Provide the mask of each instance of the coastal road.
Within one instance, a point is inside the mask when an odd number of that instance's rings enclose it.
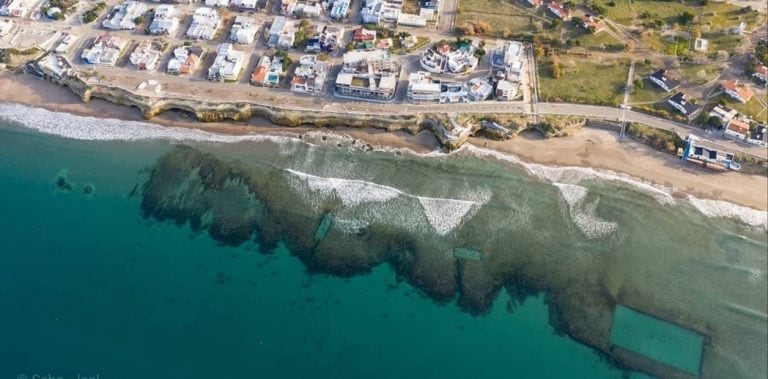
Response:
[[[626,121],[644,124],[652,127],[677,133],[680,137],[684,137],[691,133],[702,140],[719,145],[732,151],[739,152],[763,159],[768,159],[768,149],[735,141],[730,139],[710,134],[699,128],[633,111],[610,107],[574,104],[550,103],[538,103],[538,110],[540,114],[571,115],[620,120],[625,112]]]

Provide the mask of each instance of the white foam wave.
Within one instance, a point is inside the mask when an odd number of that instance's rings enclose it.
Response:
[[[442,235],[446,234],[461,224],[463,219],[473,210],[478,203],[473,201],[461,200],[432,198],[426,197],[416,197],[422,207],[429,222],[438,234]]]
[[[749,226],[761,228],[768,228],[768,212],[737,205],[724,201],[718,200],[700,199],[689,195],[687,198],[688,202],[696,208],[701,213],[708,217],[715,217],[736,219]]]
[[[570,184],[558,183],[553,184],[560,190],[568,209],[571,218],[574,223],[584,235],[591,239],[604,237],[618,230],[618,224],[614,222],[605,221],[594,215],[599,199],[589,203],[585,203],[588,193],[588,189],[584,187]]]
[[[460,225],[471,216],[472,211],[479,209],[490,197],[488,193],[481,191],[475,195],[481,201],[416,196],[392,187],[362,180],[320,177],[290,169],[285,170],[300,180],[294,183],[294,187],[300,194],[305,189],[296,185],[305,184],[309,190],[324,198],[334,196],[341,200],[342,204],[347,207],[354,207],[366,204],[376,204],[380,205],[399,198],[414,199],[418,201],[423,211],[423,215],[435,232],[441,235],[445,235]],[[382,219],[383,213],[378,209],[364,212],[367,218],[372,220],[387,221]],[[399,212],[395,208],[389,212]],[[313,199],[304,199],[310,201]]]
[[[360,180],[321,177],[289,169],[285,170],[303,180],[311,191],[317,192],[324,196],[335,196],[339,198],[346,207],[352,207],[367,203],[378,202],[385,202],[396,198],[405,193],[395,188]]]
[[[88,116],[80,116],[12,103],[0,103],[0,118],[19,123],[25,127],[47,134],[55,135],[65,138],[81,140],[108,141],[166,140],[184,142],[196,141],[200,142],[233,143],[247,141],[269,141],[280,143],[301,141],[297,138],[285,135],[225,135],[212,133],[197,129],[177,127],[168,127],[146,122],[121,120],[112,118],[100,118]]]
[[[522,166],[531,174],[539,178],[553,183],[578,184],[583,180],[598,179],[604,181],[618,182],[641,191],[650,195],[658,202],[665,205],[673,204],[675,201],[671,194],[673,189],[640,180],[629,175],[609,170],[604,170],[585,167],[567,166],[549,166],[533,163],[526,163],[513,155],[501,153],[490,149],[482,148],[471,145],[464,145],[463,149],[476,156],[487,158],[492,158]]]
[[[658,202],[663,205],[669,205],[677,203],[672,195],[674,189],[638,179],[626,174],[608,170],[580,167],[555,167],[523,162],[516,156],[470,145],[465,145],[458,151],[465,151],[476,156],[484,158],[492,158],[524,167],[528,172],[537,177],[555,183],[578,184],[581,180],[590,179],[596,179],[621,183],[650,195]],[[731,218],[749,226],[768,229],[768,212],[746,207],[720,200],[699,199],[688,194],[687,201],[703,214],[708,217],[718,217]]]

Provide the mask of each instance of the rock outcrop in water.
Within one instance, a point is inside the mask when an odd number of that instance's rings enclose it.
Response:
[[[618,303],[643,309],[652,309],[654,313],[708,335],[711,327],[682,313],[654,306],[655,302],[633,284],[611,274],[624,264],[612,258],[614,244],[610,240],[584,245],[584,238],[559,219],[545,219],[543,215],[559,213],[562,204],[523,199],[534,213],[523,208],[507,209],[498,204],[518,204],[519,193],[494,192],[494,206],[484,206],[472,201],[417,197],[394,188],[379,186],[365,182],[314,177],[262,163],[224,161],[211,154],[188,147],[177,147],[158,161],[143,189],[141,208],[145,217],[189,225],[194,230],[207,232],[215,240],[225,245],[236,246],[251,240],[257,241],[265,253],[282,241],[309,271],[345,277],[366,273],[377,265],[388,263],[399,276],[436,301],[445,302],[455,299],[463,310],[478,315],[487,311],[501,290],[506,290],[513,300],[510,309],[533,294],[544,293],[550,309],[550,322],[558,331],[599,350],[616,363],[664,377],[686,377],[678,371],[612,348],[609,344],[613,311]],[[514,230],[515,221],[504,218],[525,213],[537,225],[550,225],[546,230]],[[366,223],[349,219],[347,210],[371,203]],[[387,208],[396,222],[386,222],[378,213],[377,204],[387,204]],[[446,218],[458,212],[461,222],[457,223]]]

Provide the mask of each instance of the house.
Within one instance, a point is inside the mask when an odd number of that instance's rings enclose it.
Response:
[[[144,15],[147,10],[147,6],[143,3],[136,1],[130,0],[122,4],[116,5],[106,18],[102,23],[102,26],[107,29],[118,30],[134,30],[137,26],[134,20],[139,17]]]
[[[85,49],[80,56],[86,63],[96,65],[113,66],[121,54],[123,50],[127,45],[127,41],[109,34],[102,34],[95,39],[90,47]]]
[[[433,78],[431,73],[420,71],[409,74],[409,79],[407,91],[407,97],[410,102],[432,102],[447,103],[468,102],[468,94],[463,84],[455,82],[437,80]]]
[[[200,59],[202,55],[202,49],[196,48],[195,47],[181,46],[174,50],[173,54],[173,58],[168,62],[167,73],[173,75],[180,75],[182,76],[189,75],[195,72],[199,66]]]
[[[295,40],[295,35],[298,30],[298,26],[296,22],[287,20],[287,18],[283,16],[278,16],[273,19],[272,25],[268,31],[267,45],[270,47],[277,47],[283,49],[288,49],[292,47]]]
[[[419,0],[419,5],[421,9],[426,9],[435,10],[439,8],[439,0]]]
[[[567,21],[571,18],[570,11],[555,1],[553,1],[547,4],[547,9],[555,16],[563,21]]]
[[[401,12],[402,5],[402,1],[398,0],[365,0],[364,5],[360,12],[360,16],[362,24],[377,24],[381,22],[392,23],[397,23]]]
[[[237,81],[244,67],[245,61],[245,56],[244,52],[235,49],[231,43],[221,43],[217,49],[217,55],[212,65],[208,71],[208,80],[217,81]]]
[[[340,20],[346,17],[349,11],[351,0],[335,0],[331,8],[330,15],[332,19]]]
[[[34,5],[33,3],[27,0],[4,0],[0,2],[0,16],[24,18],[29,14],[30,7]]]
[[[727,125],[730,121],[730,120],[734,118],[738,115],[738,111],[723,106],[717,105],[709,112],[708,117],[718,117],[721,121],[722,125]]]
[[[377,34],[375,30],[370,30],[360,27],[353,31],[353,42],[356,44],[363,44],[367,42],[375,42]]]
[[[679,92],[667,99],[667,103],[673,107],[688,118],[689,121],[696,117],[701,110],[701,107],[687,100],[685,94]]]
[[[524,63],[524,52],[523,43],[516,41],[505,42],[505,45],[501,48],[494,50],[491,56],[491,64],[492,70],[496,72],[496,76],[500,78],[505,78],[509,80],[514,80],[518,81],[523,69]]]
[[[280,78],[283,74],[283,63],[282,59],[277,57],[271,58],[268,56],[262,56],[251,77],[251,84],[269,87],[277,87],[279,84]]]
[[[221,25],[221,19],[216,10],[208,7],[201,7],[196,10],[192,17],[192,22],[186,34],[188,38],[203,40],[212,40],[215,36],[217,31]]]
[[[510,101],[514,99],[518,96],[520,84],[519,82],[502,79],[498,81],[496,85],[495,96],[497,100],[502,101]]]
[[[468,92],[470,100],[475,101],[483,101],[487,99],[493,92],[493,86],[485,80],[479,79],[474,79],[469,82],[469,88]]]
[[[315,95],[322,93],[324,88],[326,78],[328,71],[328,66],[326,62],[320,61],[313,55],[305,55],[300,58],[299,66],[296,69],[293,77],[291,81],[291,92],[307,93]]]
[[[130,64],[137,70],[153,70],[157,68],[162,54],[161,46],[162,44],[156,41],[143,40],[136,47],[129,57]]]
[[[225,8],[229,6],[229,0],[205,0],[205,3],[204,1],[206,7],[217,8],[215,7]]]
[[[753,96],[753,92],[749,89],[739,84],[739,80],[727,80],[721,84],[723,90],[729,97],[742,103],[748,102]]]
[[[150,34],[159,35],[171,35],[175,33],[179,26],[180,21],[178,17],[178,13],[176,9],[173,5],[165,4],[161,4],[155,10],[153,19],[148,29]]]
[[[648,76],[648,80],[650,81],[660,88],[669,93],[681,85],[680,81],[669,77],[666,70],[660,69]]]
[[[235,19],[230,32],[229,40],[233,43],[248,44],[252,44],[254,41],[260,25],[256,24],[256,21],[249,17],[244,15],[238,15]]]
[[[281,0],[281,12],[283,15],[299,17],[317,17],[321,15],[323,10],[323,4],[317,0]]]
[[[425,50],[420,56],[420,63],[422,68],[429,72],[440,74],[443,73],[456,74],[467,73],[472,71],[476,68],[479,61],[474,55],[477,45],[477,41],[472,41],[472,43],[461,45],[454,49],[450,45],[446,44],[436,45],[432,48]]]
[[[740,141],[744,141],[750,134],[750,125],[748,121],[740,120],[736,118],[732,118],[728,123],[725,128],[724,136],[730,137],[736,139]]]
[[[305,51],[309,53],[326,52],[326,53],[334,51],[338,46],[344,34],[344,28],[339,26],[330,25],[322,27],[322,30],[318,36],[313,37],[308,40],[307,46]]]
[[[764,64],[759,64],[755,67],[755,71],[752,75],[752,77],[761,81],[766,84],[768,84],[768,67]]]
[[[374,50],[370,51],[351,51],[344,54],[342,61],[342,71],[338,74],[335,84],[336,93],[341,95],[366,99],[383,100],[390,100],[394,97],[397,85],[399,73],[399,67],[392,58],[388,50]]]
[[[759,125],[752,130],[751,135],[748,136],[747,141],[749,143],[757,145],[764,147],[768,144],[768,128],[764,125]]]
[[[242,11],[249,11],[256,10],[258,7],[258,1],[256,0],[231,0],[230,5],[239,9]]]
[[[582,21],[582,27],[595,33],[598,33],[605,30],[605,24],[599,19],[591,15],[587,15]]]
[[[523,0],[523,3],[529,6],[534,8],[538,8],[543,2],[542,0]]]

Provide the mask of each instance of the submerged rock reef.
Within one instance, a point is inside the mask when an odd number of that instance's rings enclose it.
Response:
[[[188,225],[196,231],[205,231],[222,245],[235,246],[254,240],[266,254],[278,243],[284,243],[309,271],[346,277],[366,273],[379,264],[390,264],[398,276],[438,302],[456,301],[463,310],[479,316],[488,310],[499,293],[505,289],[518,304],[533,294],[544,293],[550,312],[550,322],[557,331],[593,347],[620,366],[664,377],[690,377],[690,374],[610,345],[611,325],[615,306],[622,304],[694,330],[719,344],[719,349],[705,348],[703,372],[715,377],[732,369],[732,350],[742,353],[732,336],[732,314],[690,294],[712,285],[709,275],[717,255],[712,252],[713,232],[700,225],[682,230],[680,224],[687,215],[646,206],[655,200],[625,190],[610,189],[617,198],[605,197],[576,185],[555,186],[499,173],[471,161],[461,162],[472,177],[459,184],[449,163],[434,163],[435,169],[389,161],[400,176],[433,177],[404,189],[363,180],[325,177],[278,166],[270,161],[223,160],[218,155],[181,145],[160,158],[143,187],[141,209],[144,217]],[[464,187],[476,190],[460,193],[445,192],[443,187]],[[751,356],[766,350],[747,344]],[[728,283],[715,287],[741,286]],[[675,237],[684,233],[685,240]]]

